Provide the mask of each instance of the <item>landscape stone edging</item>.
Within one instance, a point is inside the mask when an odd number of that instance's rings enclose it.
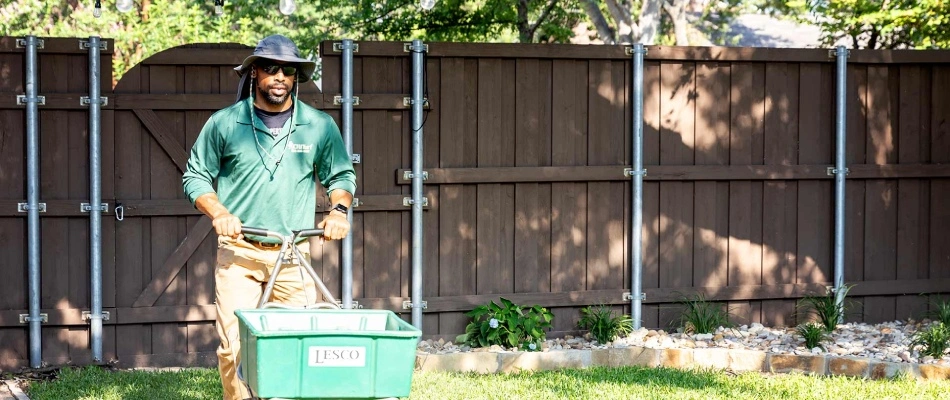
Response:
[[[848,376],[873,379],[884,379],[904,375],[923,380],[936,379],[950,379],[950,365],[888,362],[860,357],[817,355],[796,355],[768,353],[763,351],[717,348],[683,349],[674,348],[664,349],[631,346],[626,348],[552,350],[544,352],[489,352],[485,351],[433,354],[417,351],[415,370],[421,372],[439,371],[454,372],[503,373],[526,371],[553,370],[567,368],[585,368],[597,366],[619,367],[623,366],[666,367],[682,369],[708,368],[741,372],[795,373],[822,375]]]

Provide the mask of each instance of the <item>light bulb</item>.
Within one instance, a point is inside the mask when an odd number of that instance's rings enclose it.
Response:
[[[124,12],[122,13],[128,12],[132,10],[134,5],[134,1],[132,0],[116,0],[116,7],[119,12]]]
[[[101,4],[100,0],[96,0],[94,7],[93,12],[94,17],[97,18],[101,17],[101,12],[102,14],[101,8]]]
[[[426,10],[430,10],[435,6],[436,0],[420,0],[419,4],[422,9]]]
[[[279,10],[282,14],[286,15],[290,15],[294,13],[296,9],[296,5],[294,0],[279,0]]]
[[[215,3],[214,10],[215,14],[221,16],[219,15],[223,15],[224,11],[223,5],[223,0],[215,0],[214,5]]]

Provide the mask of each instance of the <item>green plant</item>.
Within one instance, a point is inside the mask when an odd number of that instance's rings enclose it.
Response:
[[[809,322],[804,324],[799,325],[796,329],[797,333],[805,339],[805,346],[810,349],[818,347],[823,350],[826,348],[820,343],[829,337],[823,326],[819,324]]]
[[[838,323],[842,322],[846,313],[847,305],[844,300],[853,285],[844,285],[837,291],[830,291],[822,296],[809,295],[804,297],[798,307],[805,309],[806,313],[811,314],[817,317],[818,321],[824,328],[826,332],[832,332],[837,327]],[[841,300],[839,305],[838,298],[839,296]]]
[[[920,348],[919,352],[923,355],[938,358],[942,357],[948,348],[950,348],[950,326],[940,322],[934,322],[933,324],[915,334],[910,347],[914,349]]]
[[[931,308],[927,315],[933,320],[942,322],[945,325],[950,326],[950,301],[944,300],[931,300]]]
[[[629,334],[632,330],[632,319],[627,315],[623,314],[614,316],[611,308],[605,305],[591,306],[581,309],[582,316],[577,325],[582,329],[589,330],[591,334],[599,343],[603,344],[608,343],[618,337]]]
[[[686,295],[680,302],[685,308],[680,319],[680,323],[684,333],[693,333],[702,334],[713,333],[718,327],[731,327],[732,325],[729,321],[729,311],[721,305],[707,301],[701,292],[691,297]]]
[[[459,342],[463,342],[473,347],[484,347],[494,345],[498,345],[506,347],[515,347],[525,350],[540,350],[541,344],[545,339],[545,329],[550,328],[553,314],[545,308],[537,305],[526,308],[515,304],[504,298],[500,298],[501,306],[492,301],[486,305],[480,306],[465,314],[473,319],[467,326],[465,334],[459,336]]]

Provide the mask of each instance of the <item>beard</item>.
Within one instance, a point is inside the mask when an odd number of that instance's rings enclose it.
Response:
[[[273,105],[283,105],[287,100],[293,87],[292,85],[278,83],[274,83],[262,88],[261,84],[256,84],[258,92],[264,100]],[[285,92],[281,95],[275,95],[271,93],[272,90],[281,86]]]

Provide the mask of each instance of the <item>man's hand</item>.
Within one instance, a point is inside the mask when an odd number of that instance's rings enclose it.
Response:
[[[227,236],[237,239],[241,238],[242,224],[241,220],[235,216],[229,213],[223,213],[212,220],[213,227],[218,235]]]
[[[339,240],[345,238],[350,229],[350,224],[345,213],[337,211],[331,211],[317,226],[318,229],[324,229],[324,238],[328,240]]]

